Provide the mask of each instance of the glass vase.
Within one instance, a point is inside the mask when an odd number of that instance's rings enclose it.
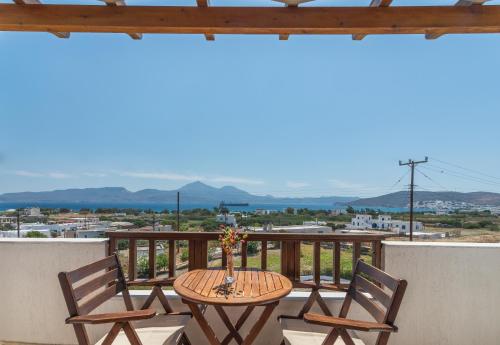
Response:
[[[227,284],[230,284],[234,282],[234,256],[232,252],[232,251],[226,254],[227,261],[226,274],[225,280]]]

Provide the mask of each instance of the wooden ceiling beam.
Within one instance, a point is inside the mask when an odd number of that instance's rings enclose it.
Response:
[[[206,8],[210,6],[210,4],[209,0],[196,0],[197,2],[197,6],[201,8]],[[205,33],[204,35],[206,40],[209,41],[214,41],[215,39],[215,35],[211,34],[207,34]]]
[[[128,6],[58,5],[39,5],[23,6],[2,3],[0,7],[0,31],[74,32],[128,33],[203,34],[395,34],[424,34],[430,31],[437,31],[449,34],[478,33],[500,33],[500,6],[411,6],[371,7],[300,7],[293,10],[281,7],[212,7]]]
[[[38,0],[13,0],[15,4],[20,5],[39,5],[42,3]],[[63,38],[66,39],[70,37],[70,32],[49,32],[59,38]]]
[[[387,7],[391,5],[392,1],[393,0],[372,0],[370,4],[370,7]],[[355,34],[351,36],[353,40],[361,40],[367,35],[363,34]]]
[[[126,6],[125,0],[101,0],[104,1],[106,5],[111,6]],[[128,34],[132,39],[137,40],[141,40],[142,38],[142,33],[130,33]]]
[[[455,6],[464,6],[481,5],[490,0],[458,0]],[[433,40],[438,38],[444,35],[445,33],[441,31],[434,31],[430,30],[425,34],[425,38],[429,40]]]

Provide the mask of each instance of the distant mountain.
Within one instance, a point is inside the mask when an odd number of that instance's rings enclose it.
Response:
[[[414,201],[418,202],[440,200],[454,202],[464,202],[479,205],[487,205],[500,206],[500,193],[482,192],[458,193],[460,192],[439,192],[417,191],[414,194]],[[409,202],[408,191],[401,191],[376,197],[359,199],[348,203],[349,205],[354,206],[377,207],[407,207]]]
[[[219,188],[213,187],[200,182],[193,182],[182,187],[177,190],[166,190],[148,189],[132,192],[122,187],[89,188],[81,189],[71,189],[40,192],[7,193],[0,195],[0,202],[9,203],[120,203],[175,203],[177,192],[181,192],[181,200],[183,204],[197,204],[209,203],[215,206],[221,201],[241,203],[278,204],[290,204],[307,206],[308,204],[333,206],[335,204],[348,202],[358,199],[354,197],[339,197],[335,196],[310,198],[281,198],[270,196],[257,196],[232,186],[226,186]]]

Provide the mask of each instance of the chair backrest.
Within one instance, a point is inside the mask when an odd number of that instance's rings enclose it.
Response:
[[[403,297],[406,289],[407,281],[394,278],[379,269],[365,263],[361,260],[358,260],[353,277],[351,282],[343,305],[341,309],[339,317],[346,318],[353,299],[364,308],[377,322],[386,324],[395,327],[394,323]],[[376,344],[381,345],[386,343],[389,333],[380,334]],[[369,293],[373,298],[367,297],[365,293]]]
[[[87,315],[105,302],[121,292],[123,296],[127,310],[133,310],[133,306],[127,288],[127,284],[117,255],[113,254],[100,260],[84,266],[69,272],[60,272],[58,275],[59,280],[69,313],[70,317],[76,316]]]

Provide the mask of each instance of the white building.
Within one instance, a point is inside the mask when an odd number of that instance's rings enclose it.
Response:
[[[25,216],[34,217],[38,217],[42,216],[41,212],[39,207],[30,207],[32,208],[27,208],[23,210],[23,215]]]
[[[4,225],[8,224],[9,225],[13,225],[17,224],[17,217],[7,216],[0,216],[0,225]]]
[[[43,229],[39,230],[20,230],[20,236],[22,237],[26,237],[27,233],[31,232],[32,231],[37,231],[49,238],[51,237],[51,235],[50,230],[46,229]],[[17,230],[10,230],[6,231],[0,231],[0,238],[17,238],[18,234]]]
[[[269,214],[277,213],[277,211],[275,210],[258,209],[257,209],[254,212],[255,215],[271,215]]]
[[[237,223],[235,215],[231,214],[218,214],[216,217],[216,222],[217,222],[229,225],[235,227],[237,227]]]
[[[380,215],[375,219],[370,215],[362,214],[358,214],[353,218],[351,219],[351,223],[346,226],[346,229],[365,230],[371,229],[380,230],[389,230],[398,233],[408,233],[410,226],[410,221],[392,220],[392,217],[389,215]],[[422,222],[413,221],[413,231],[422,231],[424,227]]]
[[[331,227],[318,225],[305,225],[283,226],[274,226],[271,224],[266,225],[268,226],[262,227],[249,227],[248,230],[250,231],[261,232],[266,231],[264,232],[283,233],[332,233],[333,231]]]
[[[314,221],[305,221],[304,220],[303,225],[318,225],[325,226],[328,224],[324,221],[318,221],[317,219]]]

